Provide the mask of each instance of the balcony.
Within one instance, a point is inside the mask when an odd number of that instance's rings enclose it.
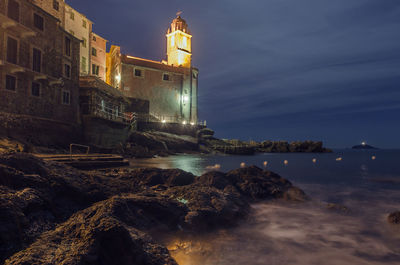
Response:
[[[19,38],[22,39],[30,38],[31,37],[35,37],[37,33],[31,29],[13,20],[5,15],[1,13],[0,14],[0,25],[4,30],[8,30],[8,29],[12,30],[17,33]]]

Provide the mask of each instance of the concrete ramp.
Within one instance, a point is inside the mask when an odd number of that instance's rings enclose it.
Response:
[[[75,154],[71,155],[67,154],[35,154],[35,156],[42,159],[46,161],[50,161],[59,162],[79,169],[86,170],[98,169],[105,168],[124,167],[129,166],[129,161],[125,160],[122,156],[111,154]]]

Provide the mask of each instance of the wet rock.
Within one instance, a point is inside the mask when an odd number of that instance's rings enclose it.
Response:
[[[345,206],[338,204],[332,203],[328,203],[325,205],[326,209],[338,212],[344,213],[348,213],[350,212],[349,208],[348,208]]]
[[[203,231],[220,227],[228,227],[236,224],[240,220],[247,216],[250,210],[249,204],[234,193],[226,193],[223,191],[213,187],[196,184],[179,187],[174,187],[166,190],[164,193],[170,197],[182,203],[188,208],[188,212],[185,218],[185,227],[190,230],[195,231]]]
[[[389,215],[387,219],[390,224],[393,224],[400,225],[400,211],[396,211],[398,212],[394,212],[390,214]]]
[[[167,200],[163,202],[150,197],[132,196],[114,197],[108,200],[98,203],[93,206],[75,214],[65,222],[59,225],[55,230],[45,233],[35,242],[26,249],[17,253],[8,259],[4,264],[105,264],[114,265],[148,264],[173,265],[177,264],[170,256],[166,248],[154,242],[148,234],[135,227],[150,228],[158,225],[175,226],[179,223],[179,217],[183,215],[184,210],[177,205],[171,207],[172,202]],[[178,212],[169,212],[172,208]]]
[[[139,169],[131,171],[130,170],[130,174],[140,177],[142,179],[141,182],[142,185],[153,186],[157,185],[162,184],[169,186],[182,186],[192,184],[195,178],[193,174],[177,169],[169,169],[165,170],[153,168],[149,169]]]

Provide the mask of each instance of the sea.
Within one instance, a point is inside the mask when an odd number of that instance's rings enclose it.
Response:
[[[364,150],[338,149],[331,153],[268,153],[249,156],[214,155],[180,155],[147,159],[135,159],[130,162],[132,167],[178,168],[199,175],[211,170],[229,171],[244,165],[254,165],[277,173],[305,191],[312,201],[304,203],[292,203],[277,201],[259,203],[252,205],[253,210],[250,218],[232,229],[215,231],[191,238],[177,238],[168,243],[170,252],[180,265],[208,265],[259,264],[282,265],[286,264],[315,265],[393,264],[400,265],[400,225],[390,225],[387,221],[388,214],[395,211],[400,211],[400,150]],[[327,207],[328,203],[338,205],[333,209]]]

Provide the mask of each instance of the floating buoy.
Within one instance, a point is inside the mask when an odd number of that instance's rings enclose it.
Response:
[[[337,159],[336,157],[336,161],[342,161],[342,157],[338,157]]]
[[[372,160],[376,160],[376,156],[372,156],[371,158]]]
[[[315,159],[314,157],[312,160],[313,163],[316,163],[317,161],[316,157]]]
[[[263,163],[264,167],[267,167],[268,163],[269,162],[265,161]]]
[[[207,166],[206,169],[209,170],[218,170],[222,167],[221,166],[220,164],[216,164],[213,166]]]
[[[288,165],[289,161],[288,163],[288,160],[284,160],[284,164],[287,165]]]
[[[246,167],[246,165],[243,161],[240,165],[241,169],[242,168]]]

